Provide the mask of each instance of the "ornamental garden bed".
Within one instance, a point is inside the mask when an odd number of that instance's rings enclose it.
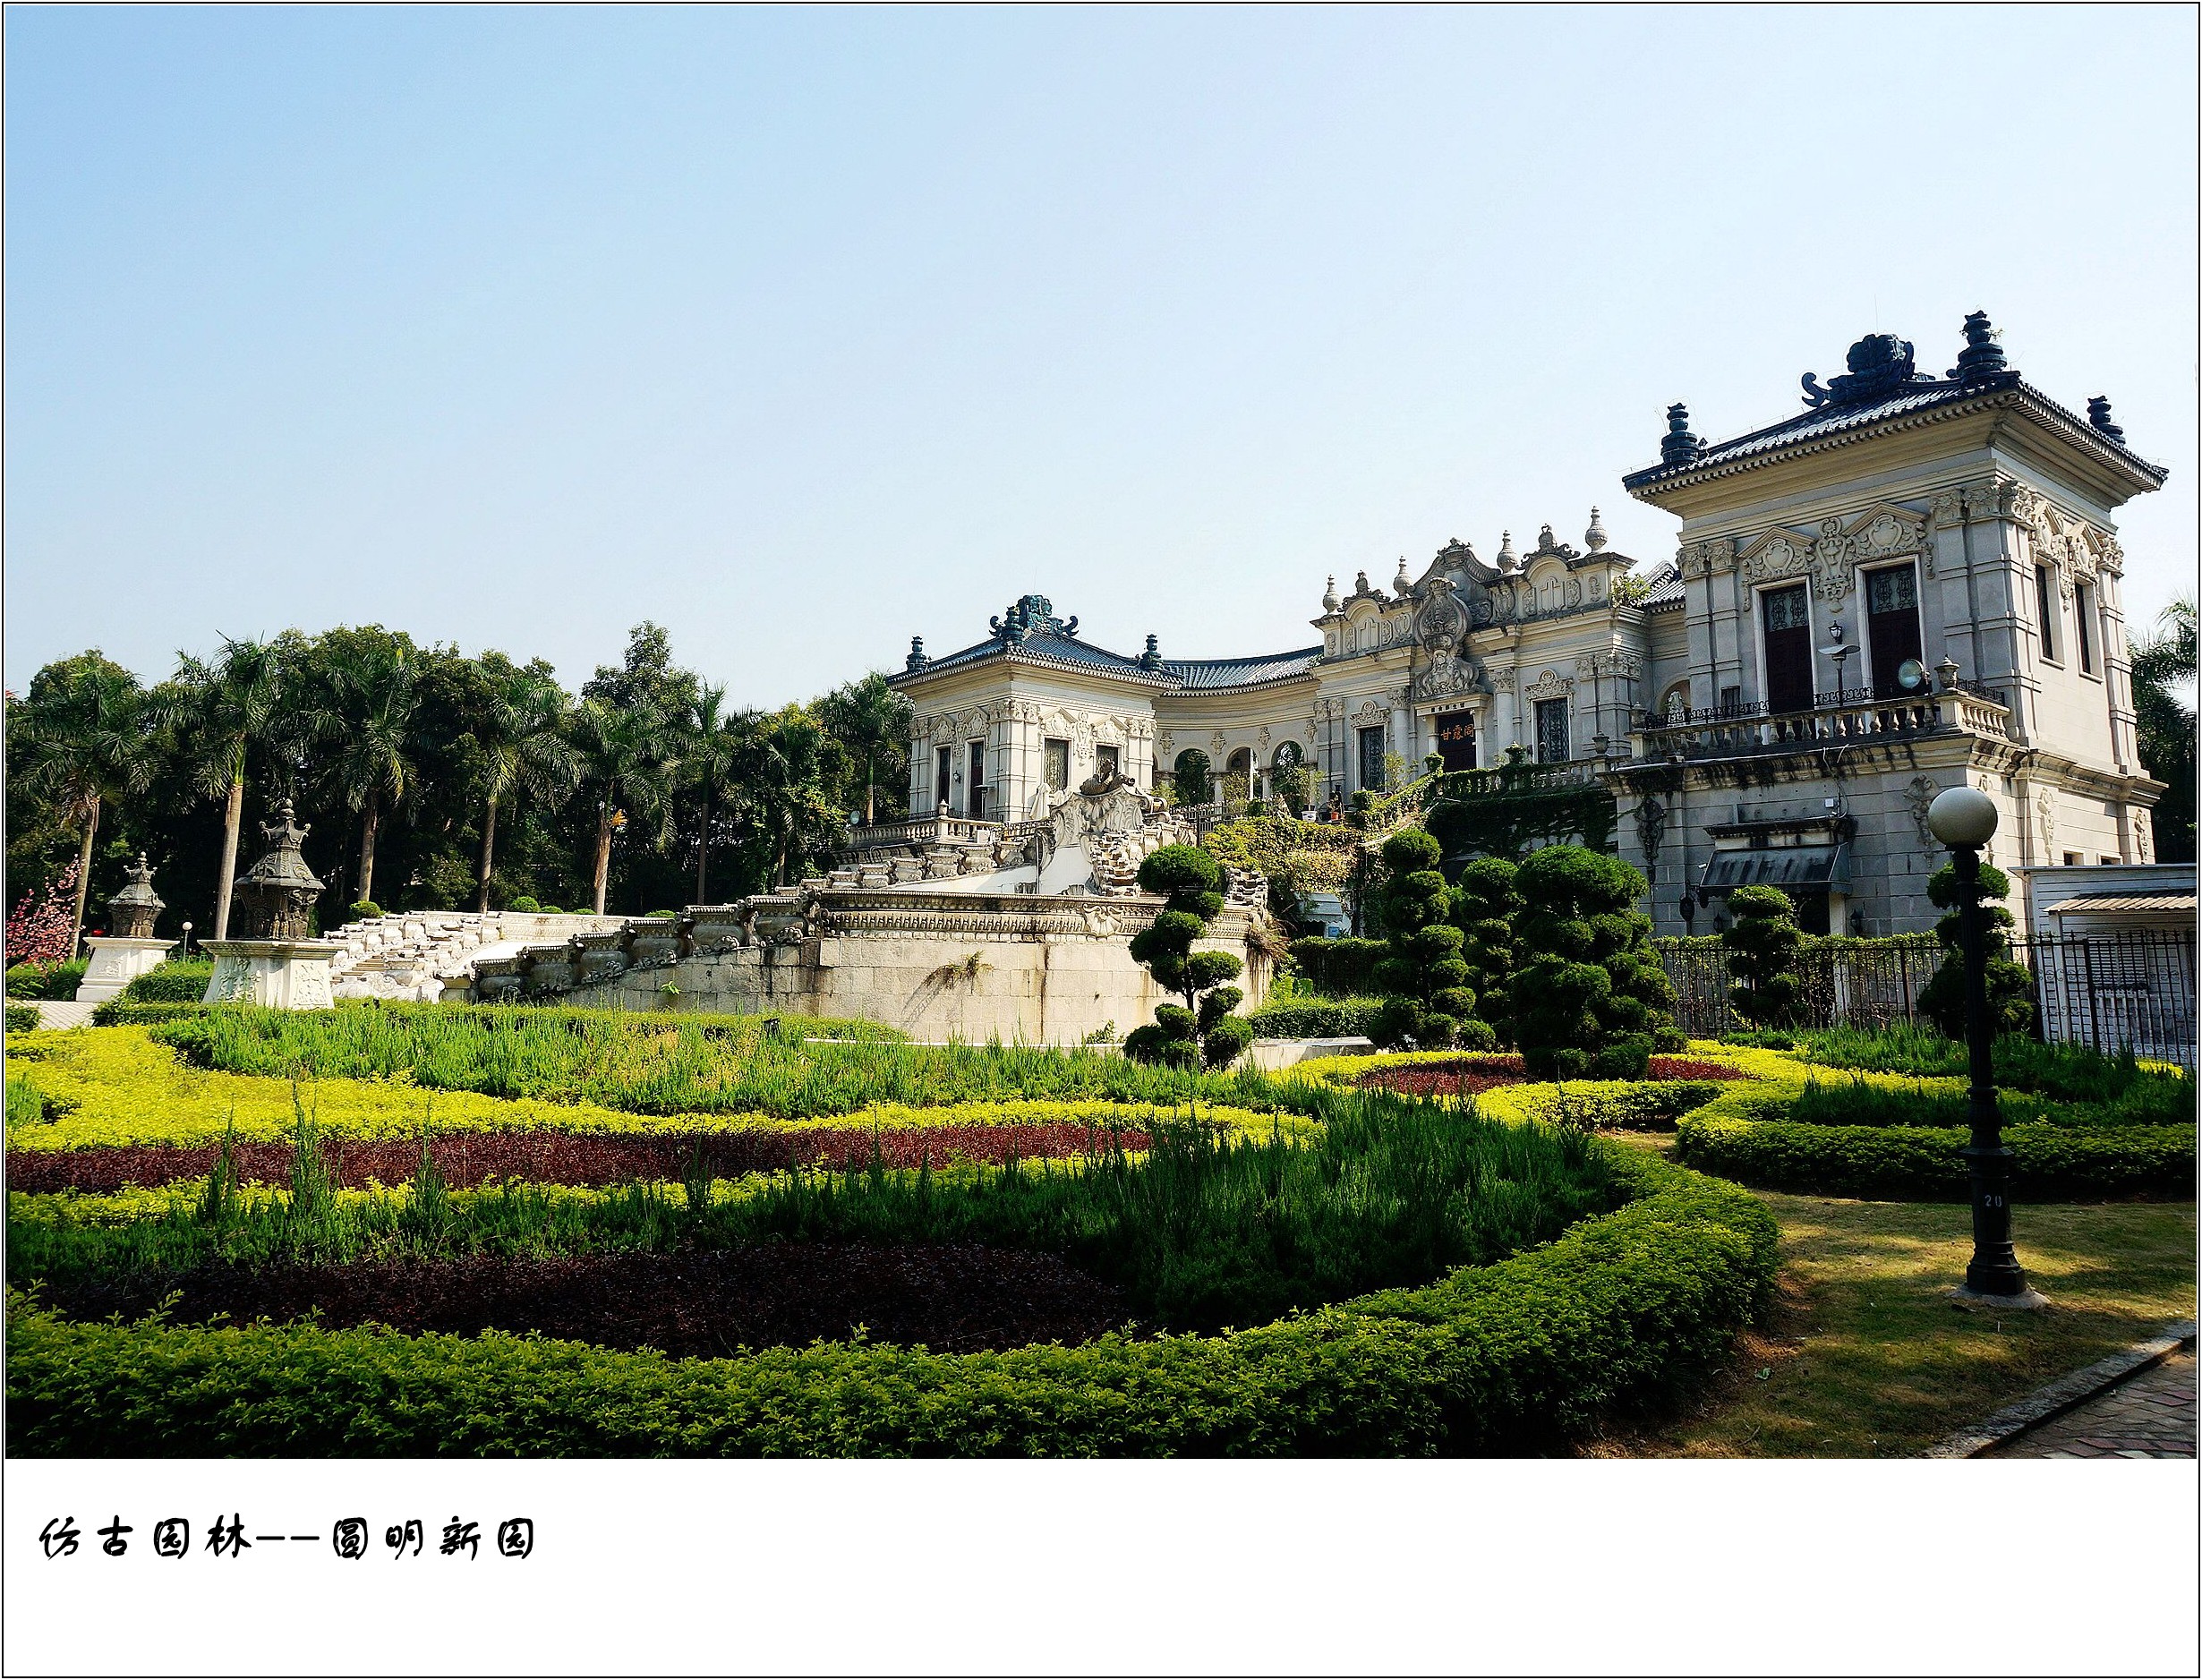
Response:
[[[1421,1096],[1466,1096],[1506,1086],[1534,1082],[1516,1053],[1490,1053],[1447,1057],[1421,1058],[1407,1065],[1382,1065],[1355,1077],[1351,1083],[1361,1088],[1380,1088]],[[1653,1055],[1648,1062],[1649,1080],[1728,1081],[1749,1079],[1760,1077],[1713,1059],[1677,1055]]]
[[[1124,1326],[1131,1315],[1123,1292],[1046,1253],[970,1245],[781,1242],[712,1252],[507,1258],[486,1255],[316,1266],[207,1266],[179,1275],[138,1273],[84,1279],[49,1292],[48,1305],[77,1319],[139,1318],[158,1307],[173,1323],[314,1320],[331,1330],[375,1324],[409,1334],[533,1333],[618,1350],[655,1349],[674,1356],[703,1357],[858,1337],[961,1352],[1048,1342],[1076,1343]]]

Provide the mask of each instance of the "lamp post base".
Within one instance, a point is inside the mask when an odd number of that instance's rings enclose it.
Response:
[[[2052,1306],[2050,1300],[2028,1285],[2017,1294],[1989,1293],[1959,1283],[1945,1292],[1953,1306],[1969,1309],[1990,1309],[2018,1311],[2040,1309]]]

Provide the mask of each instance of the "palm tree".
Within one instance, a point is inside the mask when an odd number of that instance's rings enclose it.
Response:
[[[2158,862],[2190,862],[2195,855],[2196,715],[2177,690],[2197,679],[2197,602],[2192,595],[2174,599],[2158,617],[2159,634],[2132,645],[2131,679],[2139,755],[2146,772],[2168,788],[2151,814]]]
[[[476,739],[486,754],[487,766],[483,779],[486,804],[478,881],[477,912],[488,911],[499,801],[517,792],[548,803],[570,790],[580,772],[580,760],[566,736],[567,696],[553,679],[540,670],[523,669],[490,673],[491,694],[489,709]]]
[[[885,678],[875,672],[822,696],[814,706],[819,721],[847,756],[851,771],[861,770],[862,780],[849,783],[851,797],[861,787],[866,823],[875,821],[876,797],[881,789],[907,789],[911,702],[888,686]]]
[[[741,788],[749,822],[759,831],[771,862],[769,886],[777,887],[786,880],[790,863],[829,846],[842,817],[827,783],[829,738],[815,720],[801,706],[790,705],[775,713],[746,717],[738,738],[735,781]]]
[[[708,860],[717,792],[728,778],[736,753],[735,720],[723,715],[725,686],[700,686],[689,706],[687,740],[682,760],[683,779],[699,786],[702,796],[696,897],[696,903],[707,902]]]
[[[145,696],[133,676],[94,652],[67,662],[52,685],[33,686],[22,721],[30,750],[26,779],[33,789],[59,803],[69,820],[81,825],[73,913],[71,955],[75,954],[81,934],[94,842],[105,802],[143,790],[152,779],[153,759]]]
[[[334,739],[337,747],[320,768],[349,808],[363,814],[357,902],[371,902],[376,842],[384,800],[396,805],[411,790],[414,766],[409,727],[419,701],[419,670],[407,645],[394,639],[362,639],[334,648],[326,636],[321,643],[326,690],[309,715],[306,732],[316,741]]]
[[[667,721],[653,709],[643,705],[616,708],[596,699],[585,699],[570,716],[577,749],[587,781],[598,790],[598,815],[593,873],[593,899],[595,914],[604,914],[613,833],[637,815],[658,823],[653,842],[661,845],[670,833],[670,783],[677,762]]]
[[[155,708],[158,722],[183,724],[193,745],[187,764],[194,784],[209,798],[226,799],[225,823],[212,937],[226,940],[239,849],[248,755],[254,746],[269,744],[278,729],[286,670],[278,644],[224,637],[219,653],[211,663],[179,652],[176,680]]]

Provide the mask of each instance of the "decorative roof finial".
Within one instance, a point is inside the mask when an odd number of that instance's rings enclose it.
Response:
[[[1327,577],[1326,589],[1321,600],[1321,604],[1326,613],[1336,613],[1340,609],[1341,603],[1336,593],[1335,574]]]
[[[1365,569],[1356,572],[1355,593],[1359,595],[1366,595],[1373,593],[1370,589]]]
[[[1162,663],[1158,649],[1157,636],[1151,633],[1146,635],[1144,651],[1139,661],[1139,667],[1148,670],[1160,670]]]
[[[923,669],[928,662],[924,651],[922,636],[913,635],[911,639],[910,650],[906,659],[906,671],[913,672]]]
[[[1498,568],[1504,573],[1519,569],[1519,559],[1512,547],[1510,532],[1502,532],[1502,542],[1495,559]]]
[[[1542,524],[1540,531],[1540,551],[1549,551],[1557,550],[1557,541],[1551,526],[1549,522]]]
[[[1972,385],[2011,372],[1999,342],[2001,333],[1992,326],[1984,311],[1976,311],[1965,317],[1962,328],[1967,346],[1959,354],[1956,366],[1948,371],[1947,376]]]
[[[2111,405],[2106,397],[2097,396],[2088,400],[2088,417],[2090,425],[2095,430],[2114,441],[2122,444],[2125,440],[2125,434],[2121,427],[2112,421]]]
[[[1586,531],[1584,539],[1587,549],[1594,554],[1608,546],[1609,535],[1600,520],[1600,509],[1594,505],[1591,511],[1591,522]]]
[[[1395,577],[1392,586],[1395,593],[1403,597],[1408,594],[1413,587],[1406,558],[1404,554],[1399,557]]]
[[[1661,441],[1661,464],[1667,467],[1686,466],[1694,463],[1702,450],[1703,439],[1689,431],[1689,414],[1686,405],[1677,402],[1667,410],[1668,430]]]

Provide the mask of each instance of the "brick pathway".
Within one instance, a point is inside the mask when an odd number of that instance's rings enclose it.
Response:
[[[2197,1454],[2197,1359],[2190,1348],[2172,1354],[2157,1365],[2131,1377],[2109,1392],[1993,1448],[1982,1456],[2030,1458],[2194,1458]]]

